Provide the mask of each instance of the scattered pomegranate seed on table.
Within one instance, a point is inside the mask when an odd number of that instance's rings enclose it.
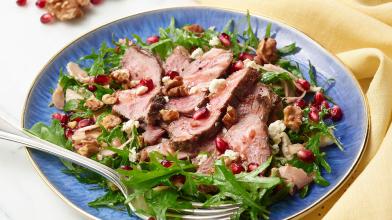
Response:
[[[310,163],[314,162],[315,158],[315,156],[313,152],[311,150],[307,149],[303,149],[297,152],[297,154],[298,159],[299,159],[304,162],[309,163]]]
[[[110,77],[106,75],[99,75],[95,77],[94,80],[95,83],[103,85],[108,84],[109,84],[110,80]]]
[[[171,77],[169,78],[172,79],[173,79],[177,76],[179,76],[179,73],[177,71],[173,71],[171,70],[167,72],[166,75],[167,76]]]
[[[220,137],[216,137],[215,142],[214,140],[216,148],[218,152],[222,154],[228,149],[229,149],[229,145],[228,144],[225,140]]]
[[[45,8],[46,2],[46,0],[37,0],[35,4],[37,7],[43,9],[41,8]]]
[[[161,163],[163,166],[167,168],[172,166],[172,162],[167,160],[162,160]]]
[[[296,82],[304,91],[309,91],[310,87],[310,83],[306,80],[302,79],[297,79]]]
[[[219,38],[219,39],[221,42],[223,46],[228,47],[231,45],[231,40],[230,36],[225,33],[221,33],[218,38]]]
[[[146,39],[146,43],[148,44],[152,44],[158,42],[160,38],[159,36],[153,35],[155,36],[151,36]]]
[[[255,170],[259,167],[259,164],[255,163],[250,163],[249,165],[248,163],[247,172],[251,172]]]
[[[25,6],[27,4],[27,0],[17,0],[16,3],[18,6]]]
[[[316,92],[314,96],[314,103],[317,105],[321,105],[321,104],[325,99],[324,95],[322,95],[324,94],[320,92]]]
[[[238,59],[243,61],[247,59],[252,60],[254,60],[255,55],[243,52],[244,53],[240,53],[239,57],[240,58]]]
[[[233,174],[238,174],[246,170],[244,168],[241,164],[237,163],[232,163],[230,166],[231,170]]]
[[[341,120],[341,119],[343,115],[343,113],[341,109],[338,105],[333,106],[330,110],[330,115],[333,121],[337,121]]]
[[[205,107],[201,107],[203,108],[200,108],[194,113],[192,118],[195,120],[198,120],[206,118],[209,116],[209,110]]]
[[[140,81],[139,85],[144,86],[145,86],[149,89],[147,90],[150,91],[154,88],[154,85],[152,79],[144,79],[140,80]]]
[[[302,99],[297,99],[299,100],[295,101],[294,105],[300,107],[302,109],[306,107],[306,102]]]
[[[50,23],[54,21],[54,16],[50,13],[46,13],[44,14],[40,17],[40,19],[41,23],[46,24]]]

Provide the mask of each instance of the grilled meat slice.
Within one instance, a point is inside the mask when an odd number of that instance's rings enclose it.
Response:
[[[171,55],[167,58],[164,64],[164,68],[165,72],[174,71],[178,72],[181,76],[182,74],[182,72],[190,65],[190,61],[191,61],[190,55],[187,49],[181,46],[177,46],[173,51]]]

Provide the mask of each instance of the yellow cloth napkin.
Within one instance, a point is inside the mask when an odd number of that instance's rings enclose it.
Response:
[[[364,156],[349,182],[340,190],[303,218],[308,219],[319,219],[323,217],[327,219],[392,219],[392,128],[391,123],[392,107],[392,3],[386,0],[343,0],[339,1],[333,0],[227,0],[200,0],[199,2],[205,5],[242,10],[250,9],[251,14],[259,14],[279,20],[296,28],[305,33],[340,58],[347,67],[351,69],[366,94],[370,108],[371,122],[371,130],[368,144]]]

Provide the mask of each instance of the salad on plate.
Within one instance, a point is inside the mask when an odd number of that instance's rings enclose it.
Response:
[[[343,146],[334,135],[334,126],[343,116],[342,110],[326,93],[326,88],[333,85],[333,78],[320,86],[317,80],[315,67],[308,61],[308,71],[301,70],[300,64],[289,58],[301,49],[294,43],[280,47],[271,34],[271,24],[266,24],[266,31],[262,37],[258,38],[251,26],[249,13],[244,20],[247,24],[247,29],[240,33],[235,23],[230,19],[223,30],[191,24],[178,28],[173,17],[168,27],[159,29],[159,35],[151,36],[144,40],[137,35],[127,38],[114,39],[110,44],[103,42],[99,49],[77,60],[70,60],[65,69],[61,70],[57,87],[52,90],[52,105],[60,111],[52,115],[52,124],[37,123],[29,131],[33,134],[117,170],[121,174],[124,184],[133,190],[126,199],[113,184],[91,171],[65,161],[65,173],[75,176],[79,181],[107,189],[107,193],[88,204],[93,207],[125,208],[124,204],[136,200],[142,200],[144,207],[136,211],[157,219],[166,219],[166,211],[192,207],[190,202],[200,202],[206,207],[231,203],[240,204],[236,219],[269,219],[268,206],[297,193],[305,197],[311,184],[328,186],[329,182],[323,178],[321,171],[332,172],[322,147],[334,144],[343,150]]]

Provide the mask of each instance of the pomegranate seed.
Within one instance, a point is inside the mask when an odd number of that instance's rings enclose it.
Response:
[[[303,90],[308,91],[309,91],[310,87],[310,83],[306,80],[302,79],[298,79],[297,81],[296,79],[296,82]]]
[[[50,13],[46,13],[44,14],[40,17],[40,19],[41,23],[46,24],[50,23],[54,21],[54,16]]]
[[[240,60],[238,61],[237,61],[233,64],[232,68],[232,72],[235,72],[244,68],[244,63]]]
[[[209,110],[205,107],[201,107],[203,108],[200,108],[194,113],[192,118],[195,120],[198,120],[206,118],[209,116]]]
[[[109,84],[110,80],[110,77],[106,75],[99,75],[95,77],[94,80],[95,83],[103,85],[108,84]]]
[[[68,139],[71,138],[74,133],[74,131],[73,130],[68,128],[69,129],[65,129],[65,135]]]
[[[69,118],[67,115],[58,113],[54,113],[53,115],[52,113],[52,119],[54,119],[58,120],[62,123],[67,123]]]
[[[25,6],[27,4],[27,0],[17,0],[16,3],[18,6]]]
[[[83,119],[79,121],[77,126],[78,128],[82,128],[90,125],[93,124],[93,120],[89,119]]]
[[[140,81],[139,85],[146,86],[148,89],[148,91],[151,91],[154,87],[153,81],[150,79],[144,79],[140,80]]]
[[[233,174],[237,174],[243,172],[244,170],[244,168],[241,164],[237,163],[232,163],[230,166],[231,170]]]
[[[96,91],[97,87],[94,85],[88,85],[87,89],[92,92]]]
[[[171,180],[174,185],[184,184],[186,180],[185,176],[181,175],[175,175],[171,177]]]
[[[341,109],[338,105],[333,106],[330,110],[330,115],[333,121],[337,121],[341,120],[341,119],[343,115],[343,113]]]
[[[104,1],[102,0],[90,0],[90,2],[94,5],[98,5],[102,3]]]
[[[223,139],[220,137],[216,137],[215,141],[215,145],[218,152],[222,154],[226,151],[229,147],[228,143]]]
[[[154,217],[149,217],[148,220],[156,220],[156,218]]]
[[[255,170],[259,167],[259,164],[255,163],[252,163],[248,164],[247,172],[251,172]]]
[[[297,99],[299,100],[295,101],[294,105],[300,107],[302,109],[306,107],[306,102],[302,99]]]
[[[252,60],[254,59],[255,55],[243,52],[244,53],[240,53],[239,57],[240,58],[238,59],[243,61],[247,59]]]
[[[78,122],[82,120],[82,118],[78,117],[74,119],[73,120],[77,122]]]
[[[220,40],[223,46],[228,47],[232,44],[231,43],[230,36],[225,33],[221,33],[219,36],[219,40]]]
[[[329,102],[325,100],[321,103],[321,107],[322,105],[325,109],[329,109],[330,107],[329,103],[327,103]]]
[[[164,167],[168,168],[172,166],[172,162],[167,160],[162,160],[161,163]]]
[[[155,35],[153,36],[151,36],[146,39],[146,43],[148,44],[152,44],[158,42],[160,39],[160,37]]]
[[[317,105],[321,105],[321,104],[325,99],[324,95],[322,95],[324,94],[320,92],[316,92],[314,96],[314,103]]]
[[[319,122],[320,118],[319,117],[319,110],[313,107],[312,107],[310,112],[309,113],[309,119],[315,122]]]
[[[46,0],[37,0],[35,4],[38,8],[42,8],[41,9],[45,7],[46,3]]]
[[[315,158],[315,157],[314,153],[310,150],[306,149],[303,149],[297,152],[297,154],[298,159],[299,159],[304,162],[309,163],[310,163],[314,162]]]
[[[167,76],[171,77],[169,78],[172,79],[173,79],[177,76],[179,76],[179,73],[177,71],[173,71],[171,70],[167,72],[166,75]]]
[[[132,170],[132,167],[131,167],[127,165],[121,165],[120,168],[124,170]]]

